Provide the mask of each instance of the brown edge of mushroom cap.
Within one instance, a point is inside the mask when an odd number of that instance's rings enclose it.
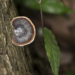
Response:
[[[17,19],[21,18],[25,19],[29,22],[33,29],[34,34],[33,35],[31,39],[30,41],[29,39],[29,41],[22,44],[16,43],[13,38],[16,36],[13,36],[12,41],[12,43],[18,46],[24,46],[29,44],[33,42],[35,38],[36,32],[35,27],[31,20],[29,18],[22,16],[18,16],[20,17],[15,17],[11,22],[12,27],[14,28],[13,23],[14,20]]]

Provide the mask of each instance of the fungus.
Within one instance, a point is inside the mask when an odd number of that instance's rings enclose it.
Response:
[[[29,44],[33,42],[34,41],[36,32],[35,27],[31,20],[30,19],[26,17],[21,16],[19,17],[14,18],[11,22],[11,25],[15,28],[14,33],[14,35],[12,39],[12,43],[18,46],[24,46]]]

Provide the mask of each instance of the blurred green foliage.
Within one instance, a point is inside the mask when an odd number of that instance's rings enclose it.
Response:
[[[73,11],[67,7],[61,2],[59,2],[56,0],[42,0],[42,8],[43,12],[57,14],[63,14],[68,13],[72,13]],[[39,3],[38,3],[34,0],[14,0],[17,2],[23,5],[36,10],[40,10],[40,8]]]
[[[58,75],[59,66],[60,60],[60,51],[58,46],[54,35],[51,30],[50,30],[46,28],[44,28],[43,31],[44,40],[45,44],[46,53],[48,57],[48,59],[49,61],[54,75]]]

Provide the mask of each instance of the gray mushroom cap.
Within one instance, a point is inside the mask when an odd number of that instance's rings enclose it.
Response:
[[[14,32],[14,36],[12,40],[12,44],[13,43],[18,46],[23,46],[29,44],[34,41],[35,35],[35,28],[33,24],[30,20],[31,19],[29,19],[26,17],[17,17],[13,19],[12,21],[12,25],[15,29]]]

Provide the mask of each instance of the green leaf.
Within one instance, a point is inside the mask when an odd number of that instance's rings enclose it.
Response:
[[[72,13],[73,11],[67,7],[62,3],[57,1],[58,0],[42,0],[42,8],[43,12],[57,14],[61,14],[68,13]],[[40,10],[40,6],[39,3],[38,3],[34,0],[19,0],[22,4],[30,8]]]
[[[59,48],[55,39],[55,37],[52,32],[52,31],[46,28],[44,28],[43,31],[44,40],[45,44],[45,47],[48,58],[49,61],[54,75],[58,75],[59,66],[60,60],[60,52]]]

